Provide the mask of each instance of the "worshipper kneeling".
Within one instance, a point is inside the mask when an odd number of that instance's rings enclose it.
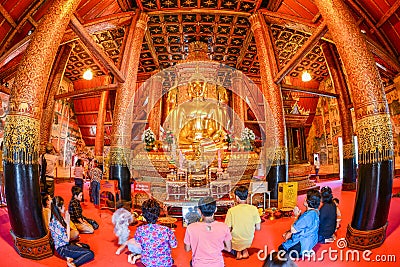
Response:
[[[278,249],[286,251],[292,259],[293,258],[303,256],[308,253],[312,253],[313,247],[317,244],[318,240],[319,217],[319,213],[318,208],[320,204],[321,196],[318,190],[312,189],[307,192],[307,197],[303,204],[307,209],[305,213],[300,215],[301,211],[298,207],[295,207],[294,212],[295,217],[299,216],[298,218],[291,227],[291,229],[284,233],[283,237],[286,241],[280,245]]]
[[[80,203],[82,200],[83,195],[82,190],[81,188],[77,186],[73,186],[71,190],[72,194],[72,198],[69,204],[69,206],[68,210],[70,214],[72,220],[79,232],[80,233],[94,233],[94,229],[93,227],[89,222],[87,218],[83,216],[82,212],[82,208]]]
[[[320,214],[319,218],[320,218],[318,234],[318,243],[330,243],[334,242],[335,238],[334,233],[336,229],[337,219],[337,207],[333,201],[333,197],[331,187],[326,186],[321,189],[321,196],[323,204],[319,210]]]
[[[63,198],[59,196],[55,196],[52,201],[51,208],[51,217],[49,225],[49,229],[51,233],[52,238],[54,242],[55,249],[60,256],[66,258],[68,267],[72,267],[79,266],[87,262],[91,261],[94,257],[94,253],[89,248],[83,246],[78,244],[74,244],[69,242],[70,238],[70,215],[67,211],[65,212],[65,207]],[[66,212],[64,219],[61,214]]]

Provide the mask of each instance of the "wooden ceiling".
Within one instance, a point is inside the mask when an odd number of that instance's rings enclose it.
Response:
[[[306,42],[323,20],[312,0],[273,0],[269,1],[253,0],[146,0],[142,1],[122,0],[82,0],[77,9],[75,15],[91,35],[93,39],[118,68],[121,61],[125,35],[135,9],[141,9],[149,15],[148,28],[144,38],[140,58],[138,79],[143,81],[159,71],[174,65],[186,58],[188,51],[188,44],[193,41],[202,41],[208,44],[209,58],[240,70],[255,81],[259,79],[260,71],[255,42],[250,27],[248,17],[255,12],[262,12],[269,26],[274,45],[274,50],[280,70],[284,68]],[[391,84],[400,71],[399,57],[400,49],[400,1],[392,0],[344,0],[350,9],[370,45],[385,85]],[[30,35],[35,29],[51,4],[52,0],[0,0],[0,81],[4,86],[13,76]],[[103,76],[111,72],[97,60],[77,37],[72,30],[68,29],[63,39],[63,44],[69,44],[74,46],[64,75],[81,89],[92,88],[82,80],[82,73],[90,67],[96,76]],[[294,85],[304,69],[309,70],[312,74],[314,82],[322,82],[329,74],[320,46],[321,42],[329,41],[329,32],[313,47],[287,75]],[[82,132],[88,145],[94,144],[93,131],[97,117],[96,106],[90,104],[100,97],[91,95],[81,97],[74,102]],[[108,122],[112,123],[112,108],[114,103],[109,103]],[[315,83],[311,83],[311,87],[315,89]],[[106,128],[108,136],[110,129]],[[308,86],[303,83],[302,87]]]

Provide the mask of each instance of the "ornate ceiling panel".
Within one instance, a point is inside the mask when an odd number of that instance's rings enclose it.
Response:
[[[156,11],[172,9],[188,9],[199,8],[208,9],[227,10],[245,12],[254,12],[259,5],[261,1],[259,0],[146,0],[142,1],[137,1],[137,6],[142,7],[146,11]]]
[[[186,58],[188,50],[188,44],[194,41],[201,41],[208,44],[211,59],[228,65],[232,67],[236,67],[238,63],[238,57],[246,51],[242,51],[245,43],[246,37],[250,32],[250,25],[247,18],[237,15],[232,15],[180,13],[175,15],[167,14],[163,14],[151,15],[149,20],[148,27],[155,53],[160,66],[163,69],[167,68]],[[155,64],[150,57],[151,55],[147,41],[142,48],[140,71],[150,72],[154,70]]]
[[[280,68],[283,68],[290,60],[307,40],[309,37],[307,34],[297,31],[281,27],[282,26],[272,25],[271,28],[272,34],[275,44],[275,50]],[[302,60],[289,74],[292,77],[301,77],[302,72],[306,70],[309,71],[313,79],[320,81],[324,80],[329,74],[322,51],[320,45],[316,45]]]
[[[105,75],[105,71],[102,66],[97,63],[90,54],[79,41],[75,41],[74,44],[75,45],[72,51],[66,68],[65,75],[67,77],[72,81],[82,79],[83,72],[90,68],[92,70],[94,77],[98,76]],[[122,28],[113,29],[95,33],[92,35],[93,39],[97,42],[104,51],[114,62],[117,66],[120,64],[121,50],[122,45],[125,32],[125,27],[120,27]]]

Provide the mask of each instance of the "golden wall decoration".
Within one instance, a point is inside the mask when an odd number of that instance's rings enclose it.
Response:
[[[126,167],[128,165],[130,157],[130,150],[129,148],[117,147],[112,147],[111,146],[109,155],[110,159],[109,164],[111,166],[115,166],[117,165]]]
[[[358,145],[359,162],[362,164],[376,163],[377,162],[393,159],[394,150],[393,143],[392,129],[390,119],[390,117],[387,113],[382,115],[376,115],[369,117],[364,118],[357,121],[358,136],[358,140],[359,146]]]
[[[36,119],[30,117],[15,115],[8,115],[6,118],[6,123],[4,133],[4,145],[5,149],[4,152],[3,159],[9,163],[18,164],[38,164],[39,152],[39,142],[38,144],[39,137],[40,121]]]
[[[354,158],[355,154],[355,147],[353,143],[348,143],[350,144],[344,144],[343,147],[343,158],[346,159],[350,159]]]
[[[285,165],[288,153],[287,147],[278,146],[277,148],[276,146],[273,156],[273,160],[272,165],[275,166],[281,165]]]

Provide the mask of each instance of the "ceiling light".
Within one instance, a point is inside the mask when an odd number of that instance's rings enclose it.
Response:
[[[83,77],[85,80],[91,80],[93,78],[93,74],[91,70],[92,69],[88,69],[84,72]]]
[[[310,73],[306,70],[306,72],[305,70],[302,74],[302,81],[305,82],[311,81],[312,78]]]

